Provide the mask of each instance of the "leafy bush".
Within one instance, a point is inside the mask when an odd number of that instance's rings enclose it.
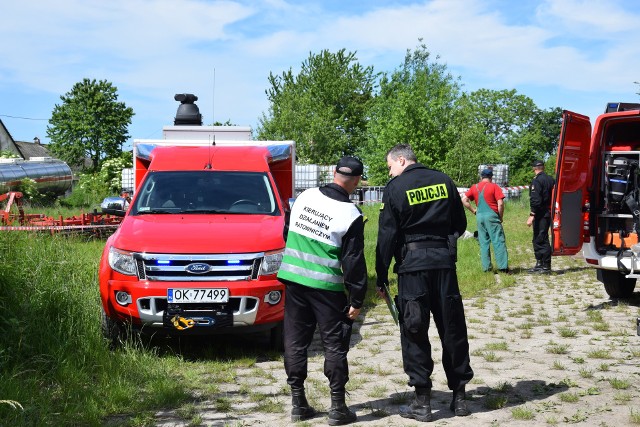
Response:
[[[37,188],[37,184],[32,178],[24,178],[16,189],[18,191],[22,193],[24,202],[31,206],[50,206],[54,204],[57,199],[57,194],[50,192],[42,192]]]
[[[123,152],[120,156],[108,159],[103,162],[99,175],[107,184],[110,190],[115,193],[118,193],[122,190],[121,185],[121,173],[123,169],[132,167],[132,152]]]
[[[10,151],[6,150],[0,150],[0,158],[20,158],[18,155]]]
[[[60,200],[61,205],[65,207],[76,208],[89,208],[97,206],[101,203],[104,198],[112,195],[107,182],[105,182],[99,173],[85,173],[80,175],[78,184],[74,187],[70,196]]]
[[[120,193],[121,189],[121,174],[122,168],[132,167],[132,154],[129,152],[123,152],[119,157],[115,157],[104,161],[100,171],[96,173],[84,173],[79,175],[79,182],[74,188],[70,196],[60,201],[61,205],[65,207],[78,208],[90,208],[98,206],[104,198]]]

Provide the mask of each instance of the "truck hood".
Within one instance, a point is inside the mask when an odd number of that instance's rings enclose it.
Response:
[[[163,215],[149,215],[127,216],[110,240],[111,244],[120,249],[138,252],[159,253],[241,253],[260,252],[284,248],[283,230],[284,224],[284,216],[252,215],[197,215],[165,214]]]

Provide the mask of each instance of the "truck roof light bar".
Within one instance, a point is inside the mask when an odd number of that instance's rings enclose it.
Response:
[[[605,111],[607,113],[635,110],[640,110],[640,103],[630,103],[612,102],[608,102]]]

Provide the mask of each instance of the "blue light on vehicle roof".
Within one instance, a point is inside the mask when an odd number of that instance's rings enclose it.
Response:
[[[229,265],[236,265],[240,264],[240,260],[228,260],[227,263]]]
[[[170,265],[171,263],[171,261],[169,260],[157,260],[157,264],[160,265]]]

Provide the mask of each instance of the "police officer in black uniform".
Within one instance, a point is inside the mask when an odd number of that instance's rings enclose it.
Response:
[[[552,251],[549,239],[549,231],[551,219],[551,194],[556,181],[544,172],[544,162],[540,160],[535,160],[532,165],[535,176],[530,186],[530,212],[527,222],[528,227],[533,225],[533,245],[536,261],[535,266],[528,271],[534,273],[549,273],[551,269],[551,255]]]
[[[424,422],[432,420],[430,401],[432,382],[430,378],[434,367],[428,333],[431,312],[442,343],[442,361],[449,387],[454,392],[450,408],[458,417],[470,414],[466,404],[465,385],[474,377],[470,364],[469,347],[463,305],[457,281],[455,248],[457,237],[465,231],[467,223],[463,205],[455,184],[446,174],[428,168],[418,162],[410,145],[398,144],[387,153],[387,163],[391,179],[385,188],[379,219],[379,228],[376,252],[376,267],[378,295],[385,298],[383,285],[388,283],[388,272],[392,257],[395,258],[394,272],[398,274],[398,303],[404,371],[409,377],[409,386],[415,387],[415,400],[408,406],[400,407],[400,416]]]

